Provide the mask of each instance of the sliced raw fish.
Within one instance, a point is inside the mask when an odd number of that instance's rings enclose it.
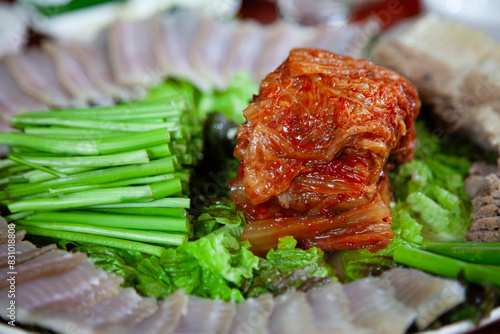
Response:
[[[42,45],[42,49],[51,57],[55,65],[55,69],[59,80],[64,87],[75,97],[94,105],[111,105],[113,102],[111,98],[103,94],[94,84],[90,79],[82,65],[73,54],[69,46],[66,46],[61,43],[51,42],[44,42]]]
[[[191,80],[196,86],[204,86],[208,83],[202,82],[193,74],[193,70],[188,55],[192,41],[198,30],[200,15],[199,11],[189,10],[181,10],[165,16],[152,22],[153,27],[152,29],[154,42],[153,46],[156,58],[159,64],[162,75]]]
[[[39,49],[32,48],[23,53],[7,56],[4,61],[7,68],[19,87],[28,95],[47,106],[54,107],[82,107],[87,106],[85,102],[71,96],[64,88],[58,80],[54,64],[48,55],[44,53]]]
[[[21,284],[35,278],[56,274],[70,270],[82,264],[86,258],[85,253],[70,253],[60,250],[53,250],[42,254],[35,258],[20,264],[16,263],[15,269],[16,267],[17,276],[16,283]],[[7,287],[9,283],[8,283],[7,279],[10,275],[10,271],[9,267],[0,268],[0,289]]]
[[[114,76],[118,83],[130,87],[143,87],[154,84],[159,82],[161,75],[153,53],[153,44],[148,21],[141,21],[131,22],[121,20],[112,25],[108,34],[108,42],[110,62]]]
[[[73,333],[124,333],[120,330],[110,330],[109,327],[112,324],[118,325],[119,324],[125,327],[131,327],[140,322],[155,312],[157,308],[157,302],[152,298],[146,298],[142,297],[136,292],[134,288],[125,288],[119,290],[118,294],[112,297],[99,302],[92,307],[87,309],[70,312],[46,312],[42,310],[37,312],[32,313],[30,321],[52,330],[63,333],[68,332],[69,327]],[[135,332],[140,333],[149,334],[149,332]]]
[[[256,82],[260,82],[266,75],[276,69],[288,56],[291,49],[298,47],[309,45],[310,41],[314,36],[314,28],[302,27],[291,24],[283,23],[278,23],[266,31],[266,37],[264,46],[255,63],[252,72],[254,78]]]
[[[0,94],[0,117],[10,123],[10,117],[21,111],[27,111],[46,110],[46,107],[23,92],[18,86],[11,75],[7,70],[4,64],[0,63],[0,81],[1,85]]]
[[[204,15],[203,15],[199,23],[198,32],[194,38],[188,55],[196,75],[203,79],[199,81],[208,83],[206,87],[199,87],[207,91],[211,88],[224,89],[229,83],[223,75],[222,71],[224,59],[237,26],[236,22],[226,22],[214,20]]]
[[[84,309],[91,307],[100,301],[117,294],[119,286],[122,280],[101,270],[96,269],[91,262],[87,261],[84,264],[66,272],[55,275],[40,277],[21,284],[17,285],[16,296],[16,305],[25,312],[30,312],[43,309],[44,311],[53,310],[64,310],[68,312]],[[2,307],[8,303],[6,289],[0,290],[0,304]],[[25,319],[20,311],[19,320]]]
[[[16,243],[22,241],[24,238],[26,234],[26,231],[22,230],[20,231],[16,231],[15,233],[15,237]],[[6,233],[0,233],[0,244],[7,244],[9,239],[8,236],[9,235],[5,232]]]
[[[368,334],[368,331],[355,325],[355,319],[349,311],[349,301],[342,288],[342,284],[337,282],[333,282],[307,292],[306,297],[312,311],[313,321],[317,329],[317,333],[337,333],[339,334],[364,333]]]
[[[15,244],[14,253],[16,265],[21,264],[36,257],[45,253],[56,249],[56,245],[53,244],[38,248],[30,242],[26,241],[22,241]],[[8,265],[9,244],[0,244],[0,268]]]
[[[366,328],[376,333],[395,334],[405,333],[416,318],[416,312],[396,299],[393,289],[388,282],[379,278],[370,277],[352,282],[343,286],[344,291],[349,300],[349,310],[357,326]]]
[[[132,327],[112,326],[101,328],[105,333],[119,333],[124,334],[128,333],[133,334],[139,333],[158,334],[168,334],[173,333],[179,322],[181,315],[185,310],[187,305],[188,297],[183,290],[179,290],[160,303],[157,311],[150,316],[144,319],[139,323]]]
[[[328,50],[340,54],[349,56],[355,58],[363,58],[368,44],[380,31],[380,26],[374,21],[369,21],[365,23],[359,23],[340,26],[320,26],[315,29],[315,36],[310,42],[309,46],[314,48]]]
[[[133,96],[131,91],[124,86],[119,85],[114,78],[111,71],[111,67],[107,53],[106,36],[102,34],[92,43],[71,44],[72,53],[83,66],[90,79],[102,93],[112,98],[119,100],[130,100]]]
[[[444,278],[435,277],[418,270],[412,269],[407,269],[395,268],[382,274],[382,278],[388,281],[394,289],[397,300],[414,309],[416,309],[417,313],[416,325],[422,329],[426,327],[443,313],[458,305],[465,300],[465,289],[458,281]]]
[[[176,328],[175,333],[182,334],[200,333],[209,334],[222,334],[227,333],[230,325],[235,314],[235,307],[234,302],[227,302],[220,300],[213,300],[201,298],[194,296],[189,296],[186,309],[183,313],[179,321],[178,327]]]
[[[267,333],[267,325],[269,317],[270,316],[274,306],[274,296],[267,294],[257,297],[259,298],[250,298],[237,304],[236,307],[236,313],[228,333],[235,334],[263,334]]]
[[[244,21],[238,25],[236,30],[233,35],[232,41],[227,50],[226,56],[223,63],[222,71],[227,81],[230,81],[234,75],[240,71],[244,71],[251,73],[256,59],[261,52],[265,41],[266,28],[254,21]]]
[[[271,334],[291,334],[316,333],[316,328],[314,325],[314,321],[311,308],[308,304],[304,293],[295,291],[290,291],[275,298],[275,305],[269,319],[268,328],[268,332]]]

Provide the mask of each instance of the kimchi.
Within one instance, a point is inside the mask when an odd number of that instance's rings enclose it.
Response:
[[[324,250],[367,249],[374,251],[386,247],[393,236],[391,229],[390,186],[386,173],[394,164],[412,160],[416,142],[414,122],[421,108],[416,88],[399,74],[365,60],[342,56],[326,51],[307,49],[291,50],[287,60],[261,82],[259,94],[244,111],[246,122],[239,127],[237,145],[233,154],[242,161],[237,177],[231,181],[231,199],[248,219],[242,238],[249,240],[255,253],[262,254],[277,245],[279,238],[290,235],[297,239],[300,246],[306,248],[316,246]]]

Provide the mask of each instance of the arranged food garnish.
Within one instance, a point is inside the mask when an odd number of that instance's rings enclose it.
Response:
[[[14,126],[20,128],[24,133],[0,133],[0,143],[11,145],[11,153],[2,161],[3,185],[0,197],[11,213],[7,218],[30,234],[77,242],[92,243],[161,256],[163,249],[157,245],[179,245],[187,241],[190,225],[186,209],[190,208],[190,202],[187,183],[193,166],[201,149],[200,129],[194,113],[186,103],[186,96],[180,86],[164,86],[170,97],[160,102],[149,101],[112,107],[104,107],[80,110],[63,110],[21,114],[12,119]]]
[[[308,49],[292,50],[288,59],[262,81],[259,94],[244,112],[247,120],[239,129],[235,156],[241,160],[240,172],[232,183],[231,199],[245,215],[248,222],[242,238],[250,241],[254,252],[264,254],[276,245],[281,237],[290,235],[296,238],[302,247],[316,246],[324,250],[367,249],[374,251],[386,247],[393,236],[391,229],[390,188],[386,174],[397,163],[411,161],[416,143],[414,121],[420,109],[416,88],[404,78],[391,71],[364,60],[356,60],[328,52]]]
[[[8,222],[16,223],[20,263],[20,322],[62,331],[69,327],[88,332],[132,333],[193,332],[239,333],[268,331],[273,333],[308,332],[405,333],[413,323],[420,330],[432,325],[446,310],[458,315],[453,320],[481,316],[492,307],[488,284],[500,285],[496,244],[480,245],[464,242],[473,207],[463,185],[471,163],[463,149],[440,145],[421,122],[415,122],[420,106],[415,87],[400,75],[369,62],[311,49],[293,49],[288,59],[262,82],[259,95],[250,104],[252,84],[246,76],[237,77],[226,91],[202,92],[184,81],[168,81],[150,89],[145,101],[117,106],[20,114],[11,119],[20,132],[0,134],[0,144],[11,145],[11,153],[0,162],[0,196]],[[481,306],[464,312],[474,287],[487,283],[475,302]],[[62,294],[45,294],[52,281],[62,285]],[[418,270],[399,268],[401,264],[461,280],[435,277]],[[240,112],[250,102],[244,113],[246,122],[240,126],[235,150],[236,128],[244,120]],[[42,249],[22,240],[26,231],[29,239]],[[0,275],[6,274],[6,263],[0,263]],[[39,299],[30,297],[37,290],[43,291]],[[0,294],[0,306],[9,302]],[[47,245],[55,241],[62,250]]]

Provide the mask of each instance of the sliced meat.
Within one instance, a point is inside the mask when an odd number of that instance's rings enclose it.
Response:
[[[469,73],[491,49],[493,43],[486,33],[462,24],[440,18],[434,15],[427,15],[417,20],[397,27],[377,44],[373,51],[374,60],[379,64],[394,69],[409,79],[418,87],[421,98],[426,102],[442,106],[436,112],[455,127],[463,126],[465,119],[456,113],[453,115],[449,108],[458,104],[461,98],[464,80]]]
[[[495,231],[500,229],[500,216],[497,216],[493,217],[488,217],[479,219],[474,221],[471,225],[471,230],[490,230]]]
[[[236,313],[228,333],[237,334],[263,334],[267,333],[267,324],[274,307],[274,296],[267,294],[256,298],[249,298],[241,302],[236,305]]]
[[[289,334],[316,333],[316,328],[314,325],[314,321],[311,308],[307,302],[305,293],[300,292],[290,291],[285,294],[279,296],[275,298],[275,305],[269,319],[268,328],[269,334]]]
[[[355,333],[369,333],[365,329],[358,327],[354,324],[355,320],[349,310],[349,301],[342,289],[342,283],[334,282],[313,290],[307,293],[307,300],[312,310],[313,322],[315,324],[318,334],[323,333],[325,334],[330,333],[346,334]]]
[[[416,311],[406,306],[395,297],[395,292],[388,282],[378,278],[366,278],[344,285],[343,289],[349,300],[349,310],[352,316],[355,320],[355,324],[377,333],[384,333],[388,334],[405,333],[416,318]]]
[[[212,300],[201,298],[194,296],[189,296],[186,309],[183,313],[179,321],[179,323],[174,333],[183,334],[193,333],[220,334],[227,333],[235,314],[235,306],[233,302],[225,302],[221,300]]]
[[[487,149],[493,150],[500,153],[500,134],[498,131],[500,124],[500,101],[498,101],[493,103],[480,105],[467,110],[468,115],[467,120],[469,123],[467,128],[470,133],[470,137],[473,138],[475,142],[484,148]]]
[[[387,280],[394,289],[396,299],[411,308],[417,311],[416,325],[421,329],[425,328],[442,314],[461,303],[465,300],[465,289],[458,281],[439,277],[435,277],[418,270],[410,269],[395,268],[382,274],[381,278]]]
[[[82,264],[86,258],[85,253],[69,253],[65,251],[57,250],[53,250],[39,255],[35,258],[20,264],[16,262],[16,271],[17,273],[16,284],[21,284],[37,278],[56,274],[70,270]],[[10,275],[9,273],[11,270],[7,267],[0,268],[0,289],[6,288],[9,284],[7,279]]]
[[[149,21],[139,21],[133,22],[121,20],[112,25],[108,34],[108,42],[110,62],[114,77],[119,84],[129,87],[145,87],[159,82],[161,74],[153,53],[153,48],[152,37],[149,31]]]
[[[476,231],[472,230],[466,232],[466,237],[468,241],[483,242],[492,242],[496,243],[500,242],[500,230],[494,230],[490,231],[484,230],[480,230]]]
[[[60,83],[56,73],[55,66],[50,57],[38,49],[30,49],[21,54],[7,56],[4,61],[9,72],[23,92],[46,106],[66,108],[73,107],[83,107],[87,104],[82,100],[71,96]]]
[[[71,95],[90,104],[101,106],[106,105],[111,105],[113,102],[111,98],[103,94],[98,88],[90,79],[86,72],[84,67],[77,59],[72,52],[71,47],[55,42],[47,42],[42,43],[42,48],[52,59],[55,65],[55,69],[59,80],[66,90],[71,93]]]
[[[14,246],[7,244],[0,244],[0,267],[5,267],[8,263],[8,253],[13,251],[15,257],[15,261],[17,265],[21,264],[45,253],[57,249],[55,244],[48,245],[40,248],[35,247],[31,242],[25,241],[16,243]],[[13,248],[9,251],[9,246]]]

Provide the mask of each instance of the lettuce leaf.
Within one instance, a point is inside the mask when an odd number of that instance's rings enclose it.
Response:
[[[268,253],[265,259],[261,259],[259,265],[259,269],[253,279],[247,291],[247,297],[255,297],[265,293],[281,294],[289,290],[306,286],[326,283],[332,280],[332,269],[324,260],[324,252],[315,247],[308,250],[296,248],[297,242],[293,237],[289,236],[280,239],[278,246],[276,250],[271,249]]]
[[[343,280],[347,282],[356,280],[367,276],[376,275],[397,265],[392,258],[395,249],[402,245],[417,247],[422,243],[423,239],[420,234],[423,226],[416,221],[407,211],[397,209],[393,211],[392,223],[392,227],[395,237],[386,248],[373,253],[365,249],[361,250],[341,251],[338,254],[340,261],[342,272],[336,274]]]
[[[421,235],[426,239],[437,241],[463,240],[465,231],[469,229],[472,205],[464,189],[464,181],[471,163],[467,156],[456,156],[449,152],[460,152],[459,148],[449,147],[445,149],[438,138],[432,134],[419,122],[417,126],[419,138],[419,144],[416,151],[416,159],[400,166],[390,173],[396,201],[395,211],[405,211],[414,219],[423,226]]]

